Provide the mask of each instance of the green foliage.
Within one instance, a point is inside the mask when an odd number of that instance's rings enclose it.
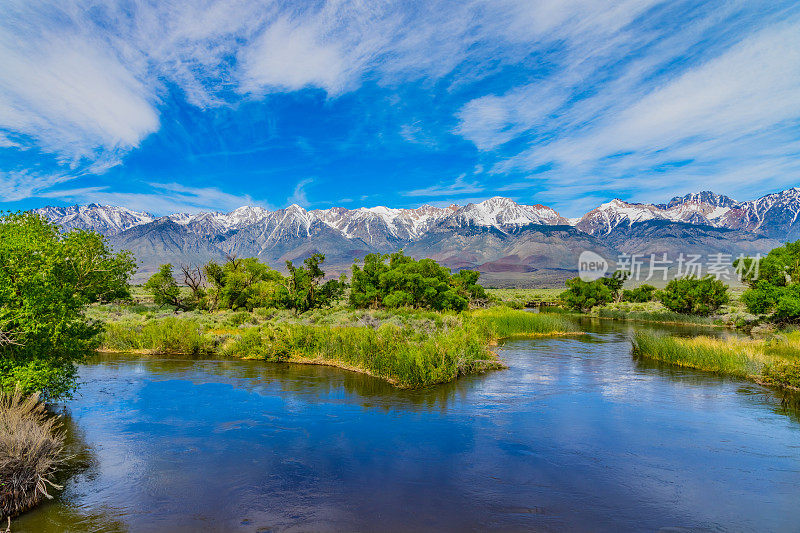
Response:
[[[40,390],[46,399],[55,399],[67,395],[74,388],[76,373],[75,364],[81,362],[87,354],[97,347],[100,326],[85,318],[82,310],[91,302],[108,301],[129,296],[127,281],[136,267],[129,253],[113,254],[100,234],[83,231],[64,233],[41,217],[30,213],[4,215],[0,220],[0,357],[0,388],[11,391],[18,384],[26,394]]]
[[[622,294],[622,300],[626,302],[643,303],[651,301],[655,298],[656,287],[648,284],[644,284],[631,290],[624,290]]]
[[[150,277],[143,287],[152,294],[155,305],[171,305],[177,307],[184,307],[180,300],[180,290],[173,276],[173,268],[171,264],[166,264],[161,266],[159,272]]]
[[[770,320],[780,323],[794,323],[800,321],[800,240],[774,249],[761,259],[749,258],[737,259],[734,264],[749,287],[742,295],[741,299],[751,313],[759,315],[769,315]]]
[[[341,297],[347,285],[344,275],[338,280],[330,280],[322,284],[325,274],[321,267],[325,259],[324,254],[316,253],[304,260],[303,266],[295,267],[291,261],[285,262],[289,273],[288,280],[288,290],[287,307],[302,313],[311,309],[330,305],[334,301]]]
[[[284,276],[279,272],[262,263],[256,258],[242,259],[231,257],[222,265],[210,261],[203,269],[203,273],[211,286],[206,290],[195,289],[195,280],[185,273],[188,285],[208,309],[227,309],[251,311],[256,308],[277,308],[292,309],[301,313],[317,308],[328,306],[341,297],[347,285],[344,276],[338,280],[329,280],[323,283],[325,274],[321,267],[325,258],[323,254],[316,253],[303,261],[303,266],[296,266],[290,261],[286,262],[288,276]]]
[[[712,314],[722,306],[730,301],[727,285],[712,276],[706,276],[702,278],[688,276],[671,280],[659,296],[661,303],[668,309],[678,313],[705,316]]]
[[[195,355],[214,352],[214,341],[205,335],[205,327],[196,320],[174,317],[165,317],[144,322],[110,322],[106,324],[103,336],[103,348],[110,350],[125,351],[132,351],[143,350],[153,353],[175,353]]]
[[[479,272],[464,270],[454,275],[446,268],[441,266],[432,259],[423,259],[418,261],[399,252],[389,255],[369,254],[365,257],[363,267],[353,264],[350,297],[350,304],[357,308],[391,308],[410,307],[440,310],[465,310],[470,302],[479,303],[488,300],[485,291],[478,283]]]
[[[612,291],[608,284],[602,280],[610,278],[602,278],[588,282],[577,277],[566,281],[565,283],[567,290],[562,293],[560,297],[565,306],[574,310],[587,312],[596,306],[607,304],[613,300],[614,296]]]
[[[231,257],[222,265],[210,261],[203,269],[207,279],[211,284],[206,296],[209,309],[244,309],[250,311],[256,307],[286,307],[289,302],[289,293],[286,280],[281,273],[260,262],[257,258],[249,258],[243,259]]]

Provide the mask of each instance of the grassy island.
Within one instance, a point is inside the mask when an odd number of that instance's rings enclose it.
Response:
[[[679,366],[688,367],[751,380],[761,383],[800,391],[800,332],[795,332],[775,334],[762,338],[714,338],[706,336],[687,338],[671,336],[662,336],[646,332],[637,332],[633,337],[634,356],[644,357]]]
[[[176,314],[141,305],[136,307],[98,306],[91,311],[98,318],[102,315],[106,326],[100,350],[164,354],[200,354],[289,362],[330,365],[374,375],[401,387],[419,387],[450,381],[460,376],[505,367],[490,347],[505,337],[568,334],[577,332],[576,326],[564,317],[532,313],[500,307],[459,312],[450,311],[440,312],[411,309],[380,310],[339,308],[319,309],[300,315],[277,309],[256,309],[252,312],[195,311]]]

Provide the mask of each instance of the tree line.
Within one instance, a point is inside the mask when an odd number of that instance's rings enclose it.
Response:
[[[290,261],[286,262],[286,275],[253,258],[239,258],[229,255],[222,264],[212,261],[201,267],[182,265],[177,274],[171,264],[164,264],[143,286],[152,296],[156,304],[173,306],[178,309],[233,310],[251,310],[261,307],[290,309],[299,313],[331,305],[348,292],[348,304],[355,308],[388,308],[409,307],[440,310],[464,310],[471,304],[479,304],[488,301],[484,288],[478,284],[479,272],[463,270],[455,274],[431,259],[416,260],[399,252],[391,254],[367,254],[361,266],[357,262],[352,265],[350,283],[344,273],[337,279],[326,279],[326,274],[322,267],[326,257],[316,252],[299,266]],[[182,291],[176,275],[189,290]]]

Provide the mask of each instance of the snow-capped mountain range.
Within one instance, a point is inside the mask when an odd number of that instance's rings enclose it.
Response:
[[[463,206],[437,207],[426,205],[411,210],[382,207],[348,209],[340,207],[310,211],[296,205],[274,211],[255,206],[243,206],[231,212],[178,213],[162,217],[121,207],[96,205],[39,208],[35,211],[62,227],[95,230],[107,236],[114,247],[130,249],[143,263],[145,272],[161,262],[198,262],[230,254],[261,257],[272,263],[298,259],[320,250],[327,255],[329,263],[346,265],[370,252],[384,253],[403,248],[415,255],[432,257],[456,268],[481,268],[487,271],[529,272],[536,269],[574,270],[577,256],[583,248],[599,249],[610,255],[620,252],[664,252],[692,247],[704,253],[715,251],[757,253],[800,237],[800,187],[741,202],[707,191],[676,197],[663,204],[630,203],[616,198],[575,219],[568,219],[544,205],[524,205],[507,198],[497,197]]]
[[[649,220],[662,220],[763,233],[775,237],[792,236],[800,211],[800,188],[793,188],[751,201],[738,202],[726,196],[705,191],[674,198],[664,204],[632,203],[617,199],[604,203],[579,218],[568,220],[551,208],[541,205],[523,205],[504,197],[494,197],[482,202],[442,208],[426,205],[413,209],[395,209],[383,207],[348,209],[340,207],[308,211],[295,204],[280,210],[272,211],[256,206],[243,206],[231,212],[178,213],[163,217],[203,235],[212,235],[254,226],[289,232],[295,236],[309,235],[313,225],[318,222],[337,230],[346,238],[359,238],[370,244],[390,237],[402,241],[417,240],[436,227],[492,227],[501,231],[531,225],[573,225],[579,230],[596,236],[609,235],[615,228]],[[92,204],[84,206],[55,207],[49,206],[34,211],[66,229],[78,228],[94,230],[108,236],[116,235],[135,226],[151,223],[160,218],[149,213],[133,211],[123,207]]]

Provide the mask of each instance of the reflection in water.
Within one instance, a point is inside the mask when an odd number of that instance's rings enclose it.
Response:
[[[794,529],[800,516],[800,424],[796,413],[781,408],[780,395],[757,385],[696,372],[634,362],[630,356],[630,326],[603,320],[583,322],[586,336],[510,340],[499,351],[511,368],[423,390],[399,390],[375,378],[327,367],[228,360],[157,359],[114,355],[100,356],[81,370],[81,396],[68,405],[72,423],[90,453],[57,500],[18,519],[15,531],[95,531],[440,530],[653,530],[664,527],[781,530]]]

